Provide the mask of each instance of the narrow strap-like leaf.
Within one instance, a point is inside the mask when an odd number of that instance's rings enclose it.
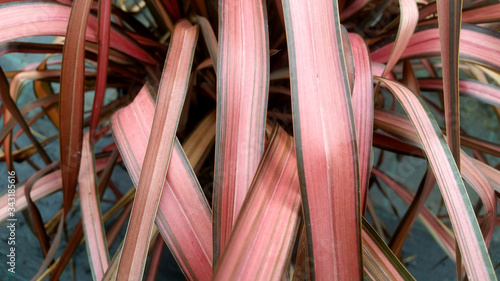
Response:
[[[98,36],[97,40],[98,44],[98,58],[97,69],[96,88],[94,96],[93,106],[91,118],[90,131],[90,140],[93,144],[95,141],[95,132],[99,119],[105,94],[107,79],[108,60],[110,39],[110,34],[111,0],[99,0],[98,21]]]
[[[473,161],[488,179],[493,188],[496,192],[500,193],[500,171],[499,171],[488,165],[477,160],[473,160]]]
[[[101,213],[99,193],[96,182],[97,178],[93,156],[93,149],[90,140],[90,132],[86,132],[83,139],[82,159],[81,162],[78,182],[79,186],[80,203],[82,214],[82,218],[89,262],[91,268],[93,279],[98,280],[102,279],[107,269],[109,262],[109,258]]]
[[[177,139],[172,152],[171,162],[167,173],[166,180],[157,211],[156,222],[158,228],[173,255],[187,278],[191,280],[209,280],[212,274],[212,260],[213,256],[211,212],[199,183]],[[130,176],[136,187],[139,181],[139,177],[144,161],[148,139],[153,121],[154,102],[147,88],[143,87],[134,101],[128,106],[117,112],[111,119],[113,134]]]
[[[294,240],[299,224],[300,193],[293,139],[281,127],[276,127],[270,140],[243,205],[225,250],[217,265],[214,273],[213,280],[280,280],[286,268],[286,262],[293,249]]]
[[[311,271],[313,280],[341,280],[345,279],[358,280],[362,278],[361,243],[361,224],[359,198],[359,188],[356,135],[351,104],[351,96],[344,58],[337,5],[337,1],[321,0],[311,5],[306,1],[283,0],[290,66],[294,132],[303,208],[307,230],[309,257],[314,267]]]
[[[200,28],[204,38],[204,40],[208,50],[213,63],[213,65],[215,72],[217,72],[218,54],[218,44],[217,39],[211,26],[208,20],[205,18],[201,16],[197,16],[198,21],[200,25]]]
[[[500,43],[500,34],[495,31],[477,26],[466,24],[462,24],[460,36],[460,48],[459,52],[461,60],[471,61],[485,66],[495,68],[500,68],[500,51],[497,47]],[[440,57],[440,43],[439,30],[433,26],[428,26],[413,34],[406,48],[402,54],[400,59],[406,59],[428,57]],[[376,50],[371,53],[372,60],[376,62],[387,62],[393,43],[390,43]]]
[[[496,106],[500,106],[500,89],[496,86],[489,84],[485,84],[477,81],[469,80],[463,80],[462,78],[459,82],[460,93],[471,96],[480,100],[486,103]],[[443,89],[443,82],[439,79],[419,79],[419,84],[423,90],[439,90]]]
[[[32,278],[31,281],[36,280],[43,272],[51,262],[56,254],[62,237],[63,232],[64,218],[63,214],[61,214],[60,222],[59,222],[58,226],[57,231],[52,244],[42,264],[37,272]]]
[[[62,186],[61,170],[56,171],[48,174],[36,181],[31,189],[30,196],[32,201],[35,202],[59,190]],[[16,190],[16,211],[22,211],[27,207],[27,203],[25,195],[26,194],[25,190],[26,186],[24,185],[19,185]],[[0,218],[0,223],[8,217],[8,193],[0,197]],[[108,159],[106,158],[96,160],[96,170],[100,171],[104,168],[106,164]]]
[[[350,33],[349,36],[351,44],[355,67],[355,74],[354,87],[352,93],[352,102],[354,121],[356,125],[357,146],[359,155],[358,161],[359,165],[359,169],[361,196],[361,207],[364,211],[367,191],[368,191],[370,172],[372,164],[371,161],[371,155],[373,128],[373,109],[374,111],[372,77],[371,68],[368,50],[362,38],[358,34]]]
[[[407,85],[409,89],[410,89],[415,93],[420,96],[421,96],[420,92],[420,88],[414,71],[411,63],[409,60],[405,60],[403,64],[403,84]]]
[[[269,81],[269,52],[267,28],[267,18],[264,1],[260,0],[235,1],[230,0],[219,0],[219,42],[217,69],[217,124],[213,200],[214,262],[221,253],[226,243],[259,163],[262,154],[264,150],[264,137]]]
[[[399,83],[383,78],[377,78],[385,84],[398,99],[410,118],[425,151],[430,165],[434,173],[450,215],[451,221],[456,234],[458,244],[463,255],[464,260],[464,264],[469,275],[473,280],[496,280],[496,276],[472,207],[466,190],[457,167],[454,162],[452,156],[436,122],[427,108],[419,98],[408,89]]]
[[[384,77],[392,70],[394,66],[398,61],[405,50],[412,36],[418,21],[418,9],[415,0],[399,0],[400,12],[400,24],[399,24],[397,36],[387,61],[386,66],[382,75]]]
[[[480,223],[486,245],[489,246],[491,242],[494,230],[497,211],[497,206],[495,192],[492,186],[486,176],[471,158],[469,157],[462,151],[465,157],[461,157],[461,162],[463,165],[462,174],[464,178],[473,188],[479,196],[484,207],[485,213],[484,211],[483,219]]]
[[[495,200],[494,188],[486,178],[484,172],[476,166],[479,161],[473,161],[467,154],[462,151],[461,156],[461,162],[465,163],[462,169],[462,176],[473,188],[479,196],[485,208],[485,213],[484,218],[481,224],[481,229],[487,246],[490,244],[494,221],[494,217],[496,213],[497,208]],[[383,119],[388,120],[388,117],[394,122],[398,124],[398,126],[391,126],[391,134],[392,133],[399,137],[407,136],[410,140],[409,142],[401,144],[396,144],[399,153],[404,145],[408,145],[411,141],[416,142],[418,139],[415,133],[414,129],[411,125],[409,120],[399,115],[393,114],[384,118],[380,118],[383,112],[378,111],[375,118],[377,124],[381,124],[379,121]],[[418,147],[408,148],[408,150],[414,155],[422,157],[424,156],[419,154]],[[423,198],[427,197],[429,193],[424,193]],[[484,164],[479,165],[483,166],[490,167]],[[390,128],[383,125],[385,129]],[[420,188],[418,194],[420,193]],[[416,204],[417,202],[411,204]]]
[[[464,7],[462,15],[462,21],[465,23],[481,23],[494,22],[500,20],[500,5],[494,1],[484,1],[484,5],[479,5],[478,7],[470,8]],[[430,13],[435,13],[436,9],[435,5],[431,4],[428,9],[428,13],[421,13],[420,19],[422,19]],[[423,22],[423,24],[434,23],[438,21],[435,17],[431,19]]]
[[[60,131],[65,133],[60,134],[60,148],[61,166],[63,182],[63,206],[66,217],[72,205],[77,183],[81,156],[83,131],[83,122],[85,59],[85,35],[91,0],[74,1],[69,19],[66,37],[66,43],[63,52],[61,71],[60,117]]]
[[[68,26],[68,20],[70,16],[70,7],[53,2],[39,1],[35,1],[27,5],[22,1],[13,2],[0,4],[0,17],[2,20],[0,27],[3,31],[0,35],[0,42],[2,43],[21,38],[35,36],[64,36]],[[156,60],[129,37],[116,29],[112,29],[110,43],[111,47],[128,55],[150,64],[156,64]],[[88,27],[85,33],[88,41],[97,42],[97,19],[86,12],[89,18]]]
[[[148,143],[143,167],[140,174],[137,194],[134,203],[128,228],[122,257],[120,261],[117,278],[121,280],[142,280],[147,253],[147,247],[163,187],[169,163],[180,113],[185,98],[198,32],[197,26],[193,26],[187,21],[181,21],[176,25],[173,37],[167,57],[158,92],[158,97],[151,132]]]
[[[411,142],[416,146],[419,146],[419,142],[417,137],[409,132],[414,132],[407,130],[408,127],[412,127],[410,121],[397,113],[376,109],[374,113],[374,120],[377,127],[381,128],[386,131],[391,133],[395,133],[407,140]],[[461,135],[461,141],[464,146],[472,148],[482,152],[490,154],[494,156],[500,157],[500,148],[498,144],[490,142],[467,136]]]
[[[442,71],[445,119],[447,142],[458,167],[460,171],[460,118],[459,95],[459,48],[460,40],[461,20],[462,0],[436,0],[437,8],[441,51]]]

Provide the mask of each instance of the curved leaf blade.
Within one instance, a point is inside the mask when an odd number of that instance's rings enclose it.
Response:
[[[172,41],[166,61],[159,90],[152,128],[147,147],[144,164],[140,174],[138,188],[133,207],[124,246],[123,253],[118,270],[117,278],[121,280],[139,280],[143,276],[149,241],[160,198],[163,188],[165,178],[170,160],[181,109],[185,98],[198,32],[197,26],[193,26],[187,21],[181,21],[176,25]]]
[[[286,268],[286,262],[293,249],[294,240],[299,224],[300,193],[293,139],[281,127],[276,127],[270,140],[243,205],[229,240],[214,272],[213,280],[280,280]]]
[[[430,165],[434,173],[450,215],[451,221],[456,234],[457,242],[463,255],[464,260],[464,264],[469,275],[473,280],[496,280],[496,276],[472,207],[458,169],[453,160],[452,156],[436,122],[429,111],[420,99],[404,86],[394,81],[383,78],[378,78],[381,82],[385,84],[398,99],[408,115],[415,129],[425,151]]]

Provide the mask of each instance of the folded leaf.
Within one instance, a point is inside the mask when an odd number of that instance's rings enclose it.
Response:
[[[286,268],[286,263],[293,249],[294,241],[299,224],[300,193],[293,139],[281,127],[276,127],[262,158],[258,169],[248,192],[229,240],[214,272],[213,280],[280,280]]]

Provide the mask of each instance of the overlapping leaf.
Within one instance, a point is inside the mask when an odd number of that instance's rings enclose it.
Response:
[[[219,21],[219,43],[217,69],[217,124],[214,181],[213,216],[214,244],[214,260],[220,255],[226,243],[249,187],[264,149],[264,137],[269,81],[269,51],[267,31],[267,19],[264,3],[259,0],[240,1],[222,0],[220,4]]]
[[[171,162],[166,176],[166,180],[159,204],[156,219],[156,223],[164,239],[186,276],[191,279],[204,280],[210,280],[212,269],[212,246],[211,211],[196,177],[177,139],[173,148]],[[127,107],[117,112],[112,119],[112,126],[114,135],[132,181],[137,185],[145,157],[147,143],[153,121],[154,102],[148,88],[144,87],[134,101]]]
[[[284,273],[287,260],[293,250],[294,240],[299,224],[300,193],[293,139],[278,126],[274,131],[244,202],[227,245],[214,273],[213,280],[280,280]]]
[[[304,1],[293,1],[283,0],[290,65],[294,131],[303,208],[306,221],[309,255],[314,267],[311,273],[315,279],[324,280],[360,279],[362,275],[361,250],[361,227],[359,197],[359,187],[356,139],[351,101],[351,96],[344,58],[337,5],[337,1],[316,1],[313,6]]]
[[[470,277],[476,280],[495,280],[496,276],[481,233],[465,188],[460,176],[457,166],[455,165],[445,141],[435,121],[428,110],[418,98],[406,88],[396,82],[383,78],[379,78],[391,91],[398,99],[407,113],[418,135],[428,159],[430,167],[432,168],[449,212],[451,221],[456,234],[458,244],[462,252],[466,269]]]
[[[152,229],[169,164],[179,117],[187,90],[187,86],[198,32],[197,26],[193,26],[187,21],[181,21],[176,26],[164,69],[161,82],[152,126],[156,130],[152,130],[149,138],[143,166],[140,173],[138,188],[131,215],[123,251],[123,255],[120,262],[117,279],[141,279],[144,271],[148,245]]]

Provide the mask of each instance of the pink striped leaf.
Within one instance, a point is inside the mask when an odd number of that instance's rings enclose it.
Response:
[[[421,100],[407,88],[396,82],[383,78],[379,78],[391,91],[398,99],[408,115],[421,141],[423,148],[426,153],[430,166],[433,171],[450,215],[450,218],[457,237],[457,242],[463,255],[465,268],[470,277],[475,280],[492,280],[496,279],[495,273],[472,207],[457,167],[455,164],[445,141],[436,122],[427,108]]]
[[[414,131],[407,129],[412,127],[410,122],[407,118],[402,118],[400,114],[393,112],[386,111],[377,109],[375,110],[374,119],[376,126],[388,132],[395,133],[397,134],[399,138],[403,138],[407,141],[411,142],[414,146],[419,146],[419,141],[417,137],[413,132]],[[461,141],[462,145],[486,153],[490,154],[494,156],[500,157],[500,148],[498,144],[486,141],[472,137],[461,135]]]
[[[470,61],[492,68],[500,68],[500,51],[497,47],[500,43],[500,37],[499,33],[488,29],[467,24],[462,24],[460,39],[460,48],[459,52],[461,60]],[[429,57],[440,57],[440,49],[439,30],[431,25],[415,33],[411,38],[408,45],[402,54],[400,59],[407,59]],[[390,43],[372,52],[371,55],[372,60],[376,62],[387,62],[393,43]]]
[[[106,242],[100,206],[100,197],[96,182],[97,176],[95,169],[93,150],[90,140],[90,133],[86,132],[83,139],[82,156],[78,181],[83,227],[86,243],[89,262],[92,273],[93,279],[97,280],[101,280],[108,267],[109,261],[109,255]]]
[[[301,203],[293,138],[278,126],[274,130],[260,163],[228,242],[214,272],[213,280],[280,280],[286,269],[286,263],[293,249],[294,241],[300,221],[299,211]]]
[[[44,176],[35,182],[31,190],[30,195],[31,199],[35,202],[51,194],[60,190],[62,186],[61,170],[56,171],[51,173]],[[16,190],[16,211],[18,212],[23,210],[27,207],[27,203],[25,193],[25,185],[20,185]],[[8,194],[5,194],[0,197],[0,222],[4,221],[8,216]],[[101,171],[106,165],[109,159],[105,158],[96,159],[96,170]]]
[[[466,153],[462,151],[461,156],[461,162],[465,162],[462,171],[462,176],[473,188],[479,196],[485,208],[485,215],[483,220],[481,223],[481,229],[487,246],[490,244],[494,228],[494,224],[497,207],[495,202],[494,185],[487,180],[485,171],[478,168],[480,162],[471,159]],[[375,118],[375,123],[382,126],[387,131],[399,137],[410,139],[410,141],[406,141],[403,145],[410,145],[417,142],[418,138],[409,120],[397,114],[389,114],[388,112],[376,111]],[[413,155],[423,157],[423,155],[418,151],[420,146],[418,145],[406,149]],[[396,145],[393,145],[398,152],[401,152],[402,147],[401,143]],[[390,126],[382,125],[382,123],[388,123],[397,124],[399,125]],[[481,165],[489,167],[484,164]]]
[[[342,46],[341,31],[336,1],[320,0],[311,5],[304,1],[283,0],[290,66],[294,132],[303,206],[306,223],[309,254],[313,267],[311,274],[313,279],[324,280],[362,279],[361,244],[361,224],[359,198],[359,184],[356,141],[351,96]]]
[[[415,30],[418,20],[418,8],[414,0],[399,0],[400,10],[400,21],[398,29],[398,32],[391,51],[387,61],[386,62],[386,66],[382,75],[384,77],[391,71],[398,61],[405,50]]]
[[[483,173],[488,179],[493,189],[498,193],[500,193],[500,171],[484,163],[477,160],[473,159],[474,162],[477,166]]]
[[[471,158],[467,156],[468,157],[461,157],[461,162],[463,165],[462,170],[462,174],[465,180],[470,183],[470,184],[478,194],[484,206],[485,214],[484,212],[483,219],[480,224],[486,245],[489,246],[491,242],[495,226],[497,210],[496,198],[494,190],[486,176],[479,168]],[[461,154],[464,154],[463,150]]]
[[[215,159],[213,207],[214,253],[214,262],[221,253],[226,243],[259,163],[264,150],[264,138],[269,82],[269,52],[267,28],[267,19],[264,3],[259,0],[238,1],[226,0],[221,0],[219,4],[219,43],[217,69],[217,123]]]
[[[500,20],[500,4],[492,2],[492,4],[472,9],[463,10],[462,21],[468,23],[477,23],[494,22]]]
[[[22,38],[36,36],[64,36],[68,25],[71,9],[70,7],[53,2],[39,1],[30,2],[28,6],[24,1],[15,2],[0,4],[0,18],[2,18],[0,39],[0,43],[2,43]],[[111,38],[110,43],[111,48],[115,49],[144,62],[152,64],[156,64],[155,59],[139,46],[130,38],[116,29],[112,29],[110,34]],[[89,19],[85,36],[88,41],[97,42],[98,20],[93,16],[89,16]]]
[[[371,166],[371,155],[373,128],[373,109],[374,111],[372,76],[368,50],[362,38],[358,34],[350,33],[349,36],[351,44],[354,61],[355,75],[354,85],[352,93],[352,102],[354,121],[356,125],[357,146],[359,155],[358,158],[361,194],[361,204],[363,211],[365,206],[366,194],[368,189]]]
[[[166,60],[158,93],[158,97],[155,110],[151,133],[149,137],[144,163],[140,173],[139,181],[123,250],[123,255],[120,261],[117,278],[121,280],[134,280],[142,278],[144,271],[149,241],[152,229],[169,164],[180,114],[184,102],[198,34],[198,26],[192,26],[186,19],[176,25],[169,51]]]
[[[460,80],[459,83],[460,92],[467,95],[471,96],[491,105],[500,106],[500,88],[490,84],[485,84],[477,81],[469,80]],[[439,90],[443,89],[443,82],[439,79],[419,79],[419,83],[422,90]]]
[[[171,159],[159,205],[156,218],[156,223],[166,243],[188,280],[209,280],[212,274],[212,247],[211,211],[196,177],[179,143],[176,138]],[[130,176],[135,186],[137,186],[144,161],[149,137],[152,128],[154,107],[153,95],[148,91],[147,87],[143,87],[133,102],[128,106],[117,112],[111,119],[113,134]]]

